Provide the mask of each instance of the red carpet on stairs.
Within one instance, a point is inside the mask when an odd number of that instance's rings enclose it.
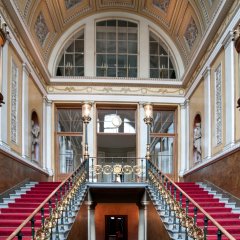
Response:
[[[16,198],[14,203],[8,203],[8,208],[0,208],[0,240],[5,239],[14,232],[17,227],[21,225],[21,224],[50,194],[59,186],[60,182],[41,182],[38,183],[24,194],[21,195],[20,198]],[[29,222],[26,227],[22,229],[23,237],[24,240],[31,239],[31,223]],[[36,230],[41,226],[41,215],[42,214],[38,213],[35,218],[35,222]],[[49,214],[48,203],[47,207],[44,211],[44,215],[46,218]],[[54,208],[54,203],[52,205]]]
[[[225,207],[225,203],[221,203],[217,198],[214,198],[214,195],[209,193],[195,183],[183,183],[177,182],[176,184],[185,192],[196,202],[212,217],[223,227],[238,240],[240,240],[240,214],[236,213],[232,213],[232,209],[228,207]],[[208,234],[207,239],[212,240],[217,239],[217,229],[211,221],[208,221]],[[197,217],[197,223],[199,227],[204,227],[204,215],[198,210]],[[189,215],[194,217],[194,206],[189,202]],[[184,209],[186,205],[186,199],[183,195],[182,200]],[[179,191],[178,190],[176,196],[179,201],[180,197]],[[222,236],[222,239],[229,239],[223,236]],[[173,193],[173,188],[172,191]]]

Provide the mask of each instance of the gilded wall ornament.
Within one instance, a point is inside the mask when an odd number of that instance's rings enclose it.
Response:
[[[73,7],[77,4],[81,3],[83,1],[81,0],[65,0],[65,5],[67,9],[69,9]]]
[[[192,48],[198,35],[198,30],[195,22],[193,18],[192,17],[186,29],[184,36],[187,42],[190,49]]]
[[[167,12],[170,2],[170,0],[153,0],[153,5],[159,8],[165,12]]]
[[[41,45],[43,45],[46,38],[49,32],[48,28],[47,26],[43,15],[41,11],[40,14],[39,14],[35,23],[34,29],[37,37]]]

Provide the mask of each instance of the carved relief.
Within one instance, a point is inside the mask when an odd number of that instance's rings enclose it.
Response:
[[[82,2],[84,0],[65,0],[65,5],[67,9],[69,9]]]
[[[189,23],[185,32],[184,36],[187,42],[190,49],[192,48],[196,39],[198,34],[198,30],[195,22],[193,18],[192,17]]]
[[[170,0],[153,0],[153,5],[157,7],[166,12],[167,12],[168,6],[169,8]]]
[[[221,68],[221,64],[220,64],[215,71],[215,125],[216,141],[216,145],[218,145],[222,143],[222,77]]]
[[[11,80],[11,142],[16,143],[17,143],[17,134],[18,130],[17,128],[18,108],[18,69],[16,64],[12,59]]]
[[[48,33],[49,33],[48,27],[47,26],[43,15],[41,11],[40,14],[39,14],[35,23],[34,29],[38,39],[41,45],[43,45],[44,42],[46,38]]]

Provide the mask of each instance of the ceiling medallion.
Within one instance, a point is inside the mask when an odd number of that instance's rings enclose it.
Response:
[[[119,127],[122,123],[122,121],[120,117],[121,116],[115,115],[112,119],[112,123],[115,127]]]

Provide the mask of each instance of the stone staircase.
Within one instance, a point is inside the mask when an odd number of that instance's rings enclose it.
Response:
[[[29,182],[15,191],[15,193],[10,193],[8,198],[3,198],[0,204],[0,239],[6,239],[24,220],[28,216],[34,211],[55,188],[55,187],[61,183],[56,184],[51,188],[48,183]],[[71,207],[62,210],[60,218],[58,220],[58,224],[52,229],[51,238],[49,239],[56,239],[62,240],[66,239],[69,232],[82,203],[84,200],[87,190],[86,184],[80,186],[76,194],[71,203]],[[31,223],[29,222],[22,230],[24,240],[32,239],[31,234]],[[35,217],[35,232],[41,227],[42,221],[40,213]],[[47,203],[44,217],[49,216],[49,206]],[[55,208],[55,203],[52,203],[52,208]]]
[[[229,232],[236,238],[234,239],[240,239],[240,221],[239,217],[240,209],[235,202],[224,196],[213,189],[206,184],[200,182],[195,184],[193,183],[187,184],[189,183],[176,183],[186,192],[206,211],[213,217],[215,216],[217,221]],[[150,184],[148,187],[148,194],[154,205],[156,210],[161,218],[164,225],[169,234],[170,239],[187,239],[191,240],[192,238],[187,236],[187,229],[179,224],[179,219],[174,216],[174,211],[172,211],[164,198]],[[217,239],[217,230],[213,224],[209,222],[207,239],[212,240]],[[204,220],[202,215],[198,213],[198,218],[197,225],[202,228],[204,228]],[[193,212],[194,210],[193,206],[190,205],[188,210],[190,216],[194,216]],[[201,198],[201,190],[206,194]],[[185,198],[183,198],[183,207],[185,207]],[[229,239],[224,236],[222,236],[222,239]],[[176,196],[178,200],[180,196]]]

